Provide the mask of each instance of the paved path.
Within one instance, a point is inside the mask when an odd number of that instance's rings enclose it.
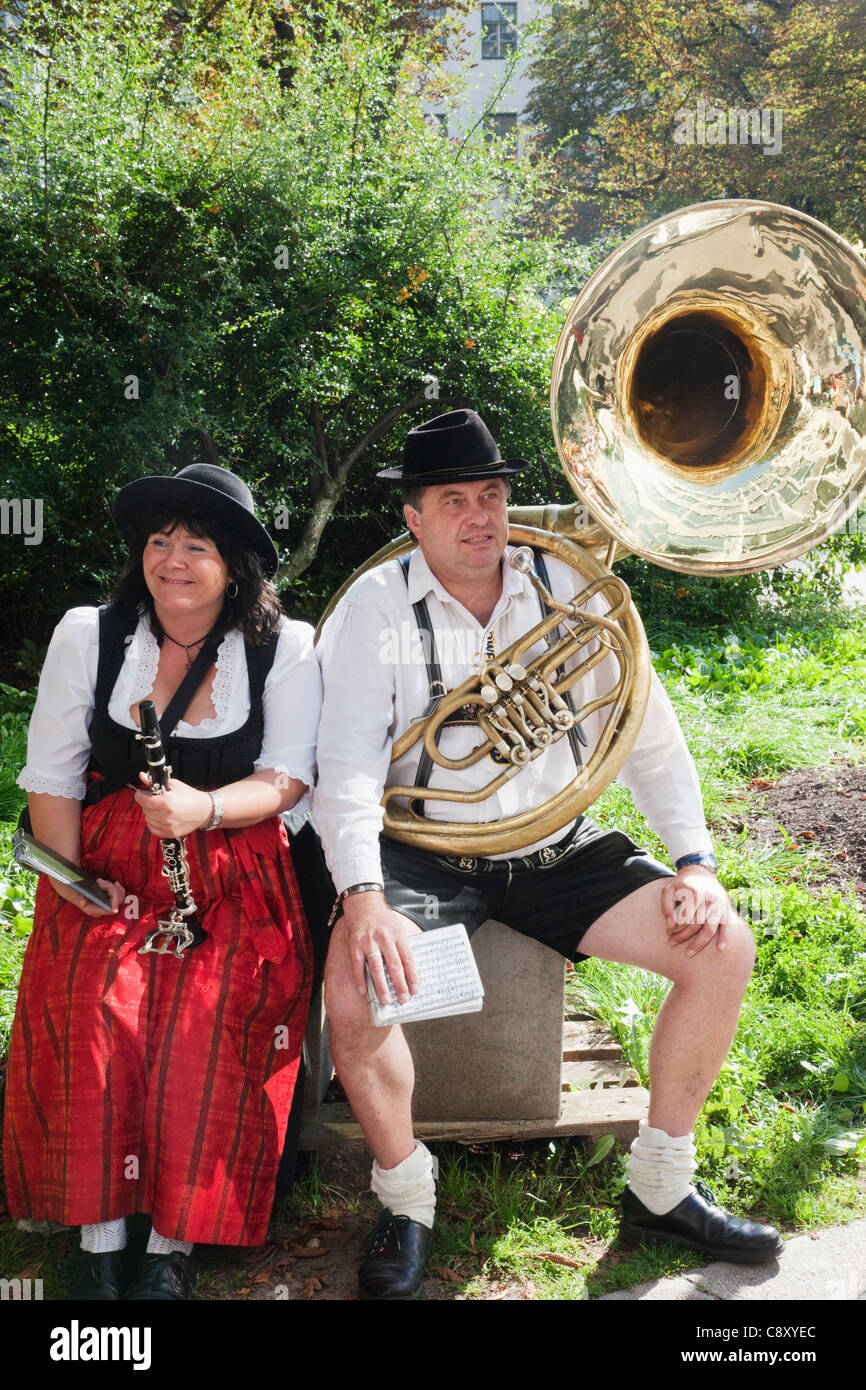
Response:
[[[656,1300],[696,1301],[866,1301],[866,1218],[848,1224],[789,1239],[779,1259],[768,1265],[752,1266],[718,1262],[684,1275],[643,1283],[632,1288],[600,1296],[597,1301],[633,1301]]]

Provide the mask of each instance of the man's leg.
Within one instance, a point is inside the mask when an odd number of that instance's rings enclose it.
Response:
[[[731,1260],[756,1263],[776,1257],[782,1246],[776,1230],[731,1217],[690,1186],[694,1152],[690,1132],[728,1052],[754,960],[754,941],[747,925],[736,916],[699,951],[691,943],[672,946],[661,904],[662,880],[643,885],[600,916],[584,934],[579,949],[587,955],[643,968],[671,979],[672,987],[659,1013],[650,1047],[650,1106],[648,1122],[633,1145],[629,1166],[629,1184],[623,1200],[623,1233],[631,1239],[675,1242]]]
[[[340,919],[332,936],[324,983],[332,1053],[338,1076],[375,1157],[370,1184],[384,1208],[367,1244],[366,1255],[358,1273],[361,1298],[383,1300],[408,1300],[421,1295],[424,1266],[431,1250],[435,1207],[434,1161],[424,1145],[415,1143],[412,1131],[411,1104],[414,1081],[413,1059],[400,1026],[373,1027],[366,998],[358,994],[347,944],[345,920]],[[420,927],[406,920],[406,934],[420,933]]]
[[[334,928],[326,967],[324,988],[332,1054],[340,1081],[377,1162],[384,1169],[392,1169],[414,1151],[411,1114],[414,1070],[411,1054],[400,1026],[376,1027],[372,1024],[367,1000],[357,992],[346,941],[345,922],[341,917]],[[406,934],[419,934],[420,928],[407,919]]]
[[[661,906],[662,879],[641,887],[606,912],[587,930],[579,946],[582,953],[607,960],[637,966],[670,979],[674,983],[657,1018],[650,1050],[651,1101],[648,1123],[673,1135],[686,1135],[692,1128],[726,1056],[736,1028],[740,1007],[754,963],[754,943],[750,930],[740,918],[734,918],[720,936],[690,957],[687,944],[671,946]],[[724,950],[718,949],[717,940],[724,940]]]

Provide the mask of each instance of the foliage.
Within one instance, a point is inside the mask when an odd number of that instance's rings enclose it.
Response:
[[[866,71],[862,14],[858,5],[817,0],[761,0],[744,7],[740,0],[717,0],[706,6],[687,0],[583,0],[558,6],[531,74],[535,84],[528,110],[541,129],[542,147],[559,154],[563,195],[548,207],[548,220],[566,218],[585,236],[613,226],[635,226],[684,204],[714,198],[760,198],[800,208],[854,239],[864,231],[862,131],[866,118]],[[749,143],[711,143],[722,130],[708,115],[698,143],[698,104],[724,111],[766,111],[766,138]],[[696,118],[692,140],[681,114],[685,111]]]
[[[5,372],[0,390],[1,486],[7,496],[41,495],[59,602],[90,600],[107,589],[119,556],[106,511],[114,487],[147,471],[169,471],[199,453],[237,467],[253,487],[261,514],[289,552],[281,578],[296,585],[294,601],[312,608],[368,552],[386,502],[374,469],[394,462],[408,426],[458,404],[482,407],[504,450],[545,461],[553,456],[546,406],[549,363],[559,322],[538,295],[558,274],[553,244],[521,235],[519,222],[543,175],[503,142],[446,141],[424,117],[419,94],[435,57],[427,32],[395,28],[388,4],[309,6],[294,13],[290,52],[275,60],[273,20],[265,6],[234,0],[167,11],[161,0],[106,0],[97,8],[32,4],[14,40],[0,169],[0,312]],[[4,565],[5,619],[19,638],[33,635],[33,615],[43,601],[31,580],[42,564],[39,548],[20,545]],[[325,527],[357,473],[359,483],[327,554],[305,582]]]
[[[11,857],[11,840],[13,826],[0,824],[0,1055],[5,1055],[8,1045],[24,952],[32,925],[36,880],[34,876],[20,869]]]

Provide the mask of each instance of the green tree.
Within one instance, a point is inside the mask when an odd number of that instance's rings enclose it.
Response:
[[[104,0],[96,12],[75,5],[30,7],[10,62],[0,175],[0,331],[5,371],[0,389],[0,483],[7,496],[41,494],[45,509],[44,549],[7,546],[3,574],[7,617],[21,634],[44,603],[31,581],[50,542],[57,610],[94,592],[117,564],[106,504],[117,486],[147,471],[169,471],[199,453],[238,468],[253,486],[263,516],[288,550],[281,577],[311,606],[383,539],[375,469],[395,461],[408,426],[457,404],[482,407],[504,449],[553,460],[547,403],[549,362],[561,318],[538,297],[555,272],[553,244],[524,238],[519,220],[538,189],[539,171],[500,142],[444,140],[418,100],[436,57],[428,31],[394,27],[391,6],[295,8],[289,36],[276,34],[268,8],[235,0],[169,11],[157,0]],[[323,534],[339,508],[333,544],[318,552]]]
[[[547,209],[547,222],[565,219],[583,235],[603,227],[632,227],[673,208],[710,198],[761,198],[800,208],[854,239],[863,235],[866,218],[864,171],[866,164],[866,9],[861,0],[711,0],[697,5],[693,0],[584,0],[558,8],[532,73],[536,83],[530,107],[544,149],[556,153],[560,170],[559,190]],[[740,144],[740,112],[765,112],[763,133]],[[727,138],[720,142],[722,123],[712,112],[725,113]],[[730,139],[732,110],[738,143]]]

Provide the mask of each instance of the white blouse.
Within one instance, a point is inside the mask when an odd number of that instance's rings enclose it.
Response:
[[[99,650],[98,609],[80,606],[67,612],[54,631],[43,667],[28,735],[27,761],[17,781],[24,790],[83,800],[90,752],[89,729],[93,714]],[[311,788],[315,779],[315,753],[321,698],[321,679],[313,645],[313,627],[297,621],[283,621],[273,664],[265,682],[263,696],[264,728],[262,749],[254,767],[279,771]],[[244,641],[239,629],[227,632],[218,649],[211,699],[217,715],[193,726],[180,719],[173,732],[185,738],[214,738],[240,729],[248,717],[250,705]],[[124,661],[109,701],[108,714],[119,726],[134,729],[129,708],[150,695],[157,671],[160,650],[146,618],[142,617],[128,642]]]

